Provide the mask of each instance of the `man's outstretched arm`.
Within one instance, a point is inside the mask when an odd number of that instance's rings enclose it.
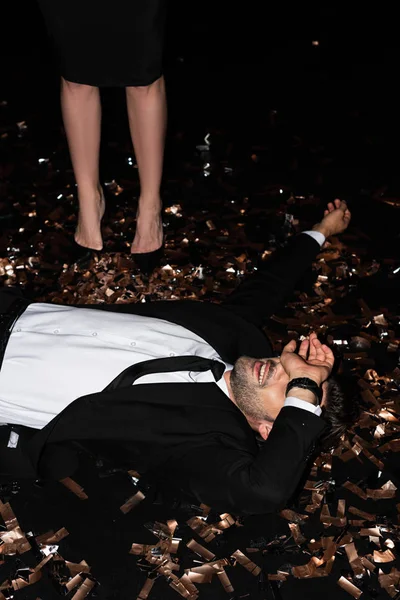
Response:
[[[258,326],[262,326],[267,318],[282,306],[290,293],[294,290],[296,285],[316,257],[321,246],[327,237],[343,232],[348,226],[351,216],[345,201],[335,200],[335,203],[329,203],[321,222],[316,224],[310,232],[304,232],[293,237],[287,246],[275,253],[263,268],[243,281],[233,293],[228,297],[223,306]]]

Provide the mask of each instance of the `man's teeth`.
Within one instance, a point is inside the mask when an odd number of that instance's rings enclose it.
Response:
[[[268,364],[264,363],[261,368],[259,374],[259,384],[261,387],[263,379],[265,371],[267,365]]]

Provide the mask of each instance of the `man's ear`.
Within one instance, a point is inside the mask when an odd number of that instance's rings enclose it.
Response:
[[[274,423],[269,423],[265,421],[263,421],[258,424],[258,430],[259,434],[264,440],[265,441],[268,437],[271,431],[273,424]]]

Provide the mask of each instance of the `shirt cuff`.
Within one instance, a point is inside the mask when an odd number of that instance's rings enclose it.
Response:
[[[319,417],[322,413],[321,407],[312,404],[306,401],[297,398],[293,396],[289,396],[285,399],[284,406],[290,406],[299,408],[313,413]]]
[[[323,245],[326,239],[324,235],[321,232],[309,230],[302,232],[308,235],[317,241],[321,247]]]

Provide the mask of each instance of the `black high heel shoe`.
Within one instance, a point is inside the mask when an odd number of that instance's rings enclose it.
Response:
[[[164,255],[164,246],[165,244],[163,239],[162,245],[157,249],[155,251],[143,253],[130,253],[138,269],[145,275],[150,275],[156,268],[160,266],[162,259]]]
[[[69,253],[69,263],[79,269],[79,270],[88,268],[94,259],[94,254],[102,251],[100,251],[81,246],[74,239],[72,247]]]

